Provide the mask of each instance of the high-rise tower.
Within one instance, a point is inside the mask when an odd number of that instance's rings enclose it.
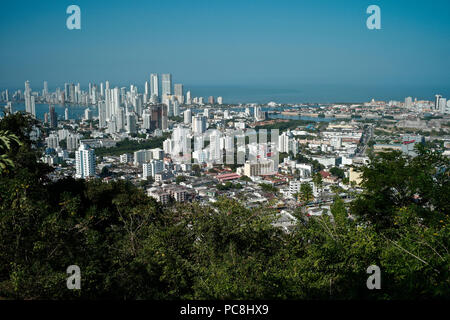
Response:
[[[154,99],[159,97],[159,89],[158,74],[151,74],[150,79],[150,90],[151,98],[153,98]]]
[[[172,78],[171,74],[162,74],[162,96],[163,98],[168,95],[171,95],[172,82]]]

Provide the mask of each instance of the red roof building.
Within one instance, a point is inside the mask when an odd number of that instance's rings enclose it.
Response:
[[[240,178],[240,175],[236,173],[227,173],[225,174],[221,174],[216,176],[215,178],[219,180],[221,182],[233,180],[236,180]]]

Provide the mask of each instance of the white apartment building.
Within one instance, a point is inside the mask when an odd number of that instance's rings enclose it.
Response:
[[[244,165],[244,175],[250,177],[267,174],[274,174],[274,161],[269,159],[268,160],[264,160],[256,162],[251,162],[247,161]]]
[[[160,173],[163,171],[164,167],[163,161],[154,159],[147,163],[144,163],[143,166],[143,173],[142,177],[143,179],[147,179],[149,176],[153,178],[154,178],[156,174]]]
[[[133,157],[129,154],[123,154],[121,155],[120,156],[120,163],[124,163],[125,164],[131,162],[132,158]]]
[[[90,149],[88,145],[82,144],[79,148],[75,153],[76,165],[76,178],[85,178],[95,176],[95,154],[93,149]]]
[[[59,139],[57,134],[50,134],[49,137],[46,138],[46,142],[49,149],[50,148],[57,149],[55,148],[59,147]]]

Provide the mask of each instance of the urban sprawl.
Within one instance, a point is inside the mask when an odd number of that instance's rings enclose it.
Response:
[[[185,92],[182,84],[172,84],[172,74],[151,74],[143,92],[139,92],[137,86],[113,88],[108,81],[99,85],[91,84],[84,90],[77,84],[68,83],[51,93],[45,81],[42,91],[32,91],[30,82],[26,80],[24,91],[1,91],[0,101],[5,113],[14,113],[16,105],[25,103],[25,111],[36,117],[36,104],[48,105],[41,128],[36,127],[32,134],[33,139],[45,137],[45,146],[41,161],[55,167],[49,178],[56,180],[70,176],[83,179],[126,180],[146,190],[148,195],[164,205],[180,202],[198,202],[203,205],[215,202],[221,196],[237,199],[250,208],[263,204],[279,211],[278,225],[288,232],[295,223],[294,211],[301,207],[307,216],[330,214],[330,206],[336,193],[348,203],[360,192],[361,174],[357,168],[370,162],[370,155],[389,150],[398,150],[411,156],[415,156],[415,144],[430,142],[444,148],[444,154],[450,155],[450,100],[437,94],[429,100],[407,97],[402,101],[371,101],[359,103],[311,104],[288,105],[271,102],[264,104],[227,104],[222,97],[193,97],[190,91]],[[70,118],[70,108],[85,106],[83,119]],[[65,106],[65,115],[57,115],[55,105]]]

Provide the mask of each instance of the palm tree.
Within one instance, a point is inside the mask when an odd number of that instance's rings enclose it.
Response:
[[[302,201],[306,204],[312,200],[313,198],[313,191],[311,185],[308,183],[302,183],[300,187],[300,197]]]
[[[317,188],[321,188],[323,184],[322,174],[321,176],[320,172],[318,172],[313,175],[313,181]]]

